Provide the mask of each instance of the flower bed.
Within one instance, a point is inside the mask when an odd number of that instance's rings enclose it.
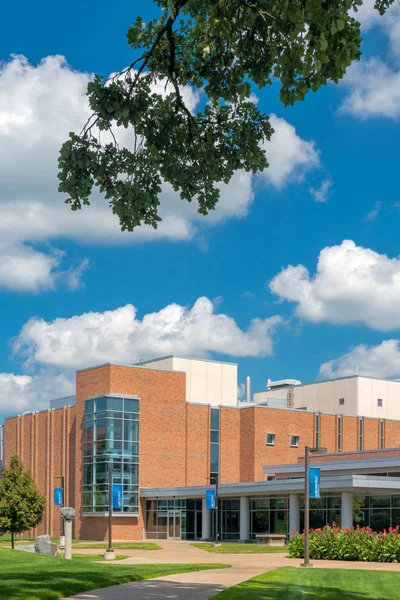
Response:
[[[384,530],[378,533],[368,528],[348,528],[342,529],[333,524],[332,528],[328,525],[321,529],[311,529],[309,536],[310,559],[377,562],[400,562],[400,534],[399,527]],[[295,533],[288,544],[289,558],[304,558],[304,534]]]

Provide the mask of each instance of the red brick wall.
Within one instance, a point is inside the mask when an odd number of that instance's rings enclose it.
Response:
[[[221,474],[220,479],[221,483],[234,483],[241,480],[240,471],[241,467],[240,452],[241,446],[240,442],[241,428],[241,415],[243,411],[226,407],[221,407],[220,412],[220,470]],[[203,430],[202,435],[208,439],[208,437]]]
[[[379,449],[379,427],[380,421],[377,419],[363,418],[363,449],[368,450]]]
[[[68,468],[69,461],[66,441],[71,434],[72,423],[71,418],[75,410],[74,406],[69,408],[45,411],[6,419],[4,424],[5,442],[5,465],[9,464],[10,457],[14,454],[18,454],[25,467],[30,470],[37,483],[39,489],[46,499],[46,509],[44,518],[41,524],[36,528],[27,532],[31,535],[39,535],[48,533],[52,536],[60,536],[60,517],[59,508],[53,505],[53,487],[61,487],[61,476],[64,475],[66,492],[71,486],[71,472]]]
[[[254,481],[254,459],[255,437],[255,407],[247,407],[240,410],[240,482]],[[232,407],[231,411],[238,410],[233,408]]]
[[[359,421],[358,417],[354,417],[342,416],[342,452],[350,451],[354,451],[359,449]]]
[[[319,446],[327,448],[327,452],[333,452],[337,451],[337,416],[335,415],[320,414],[320,441]],[[315,438],[314,441],[315,444]]]
[[[395,448],[400,446],[400,425],[399,421],[395,421],[385,420],[385,448]]]
[[[186,446],[187,461],[186,478],[186,485],[190,486],[203,485],[207,485],[209,476],[210,444],[209,435],[205,434],[210,430],[210,407],[186,403],[186,425],[187,429]]]

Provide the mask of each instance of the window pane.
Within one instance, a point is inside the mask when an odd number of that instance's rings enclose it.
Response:
[[[211,444],[210,451],[210,471],[213,472],[218,472],[219,470],[219,445],[217,444]]]
[[[96,421],[96,439],[98,440],[105,439],[106,437],[106,419],[101,419]]]
[[[94,411],[94,400],[89,400],[85,401],[85,413],[93,413]]]
[[[215,430],[219,430],[219,409],[211,409],[211,429]]]
[[[210,441],[213,443],[219,443],[219,431],[211,431],[210,437]]]
[[[123,438],[123,421],[121,420],[107,419],[107,439],[114,440],[122,440]]]
[[[124,408],[125,412],[138,412],[139,410],[139,401],[135,399],[125,399],[124,402]]]
[[[252,510],[263,509],[268,511],[269,507],[270,502],[268,498],[257,499],[253,498],[251,501],[251,506]]]
[[[252,533],[269,533],[269,511],[253,511],[251,514],[251,529]]]
[[[108,412],[109,411],[122,411],[123,409],[123,403],[122,398],[112,398],[108,397],[106,403]]]
[[[373,530],[378,532],[384,529],[388,529],[390,525],[390,509],[370,509],[370,525]]]
[[[88,463],[90,464],[84,464],[84,484],[88,485],[93,483],[93,464]]]
[[[138,422],[134,421],[125,421],[124,424],[124,440],[129,442],[133,442],[138,440]]]
[[[385,507],[389,508],[390,506],[390,496],[371,496],[371,507]]]
[[[106,410],[106,398],[100,398],[96,399],[96,412],[98,412]]]

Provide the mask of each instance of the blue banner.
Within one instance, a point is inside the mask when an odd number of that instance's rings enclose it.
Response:
[[[61,488],[54,488],[54,505],[58,506],[62,506],[63,504],[63,489]]]
[[[123,485],[121,484],[113,484],[112,489],[112,494],[113,510],[117,510],[122,509],[123,503]]]
[[[309,468],[309,498],[316,498],[316,499],[320,498],[320,468],[316,468],[312,467],[314,468]]]
[[[216,491],[214,490],[206,490],[206,509],[213,510],[216,508]]]

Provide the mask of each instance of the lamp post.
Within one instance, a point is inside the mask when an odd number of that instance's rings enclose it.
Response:
[[[109,480],[109,502],[108,508],[109,516],[108,514],[109,519],[108,536],[108,547],[104,555],[104,560],[112,560],[116,558],[116,554],[112,547],[112,524],[113,502],[113,470],[110,465],[108,470]]]
[[[305,499],[304,510],[304,562],[299,566],[304,567],[310,567],[314,566],[309,562],[309,503],[310,498],[309,493],[309,473],[310,453],[323,453],[327,452],[327,448],[320,447],[310,448],[309,446],[305,446],[305,484],[304,495]]]

